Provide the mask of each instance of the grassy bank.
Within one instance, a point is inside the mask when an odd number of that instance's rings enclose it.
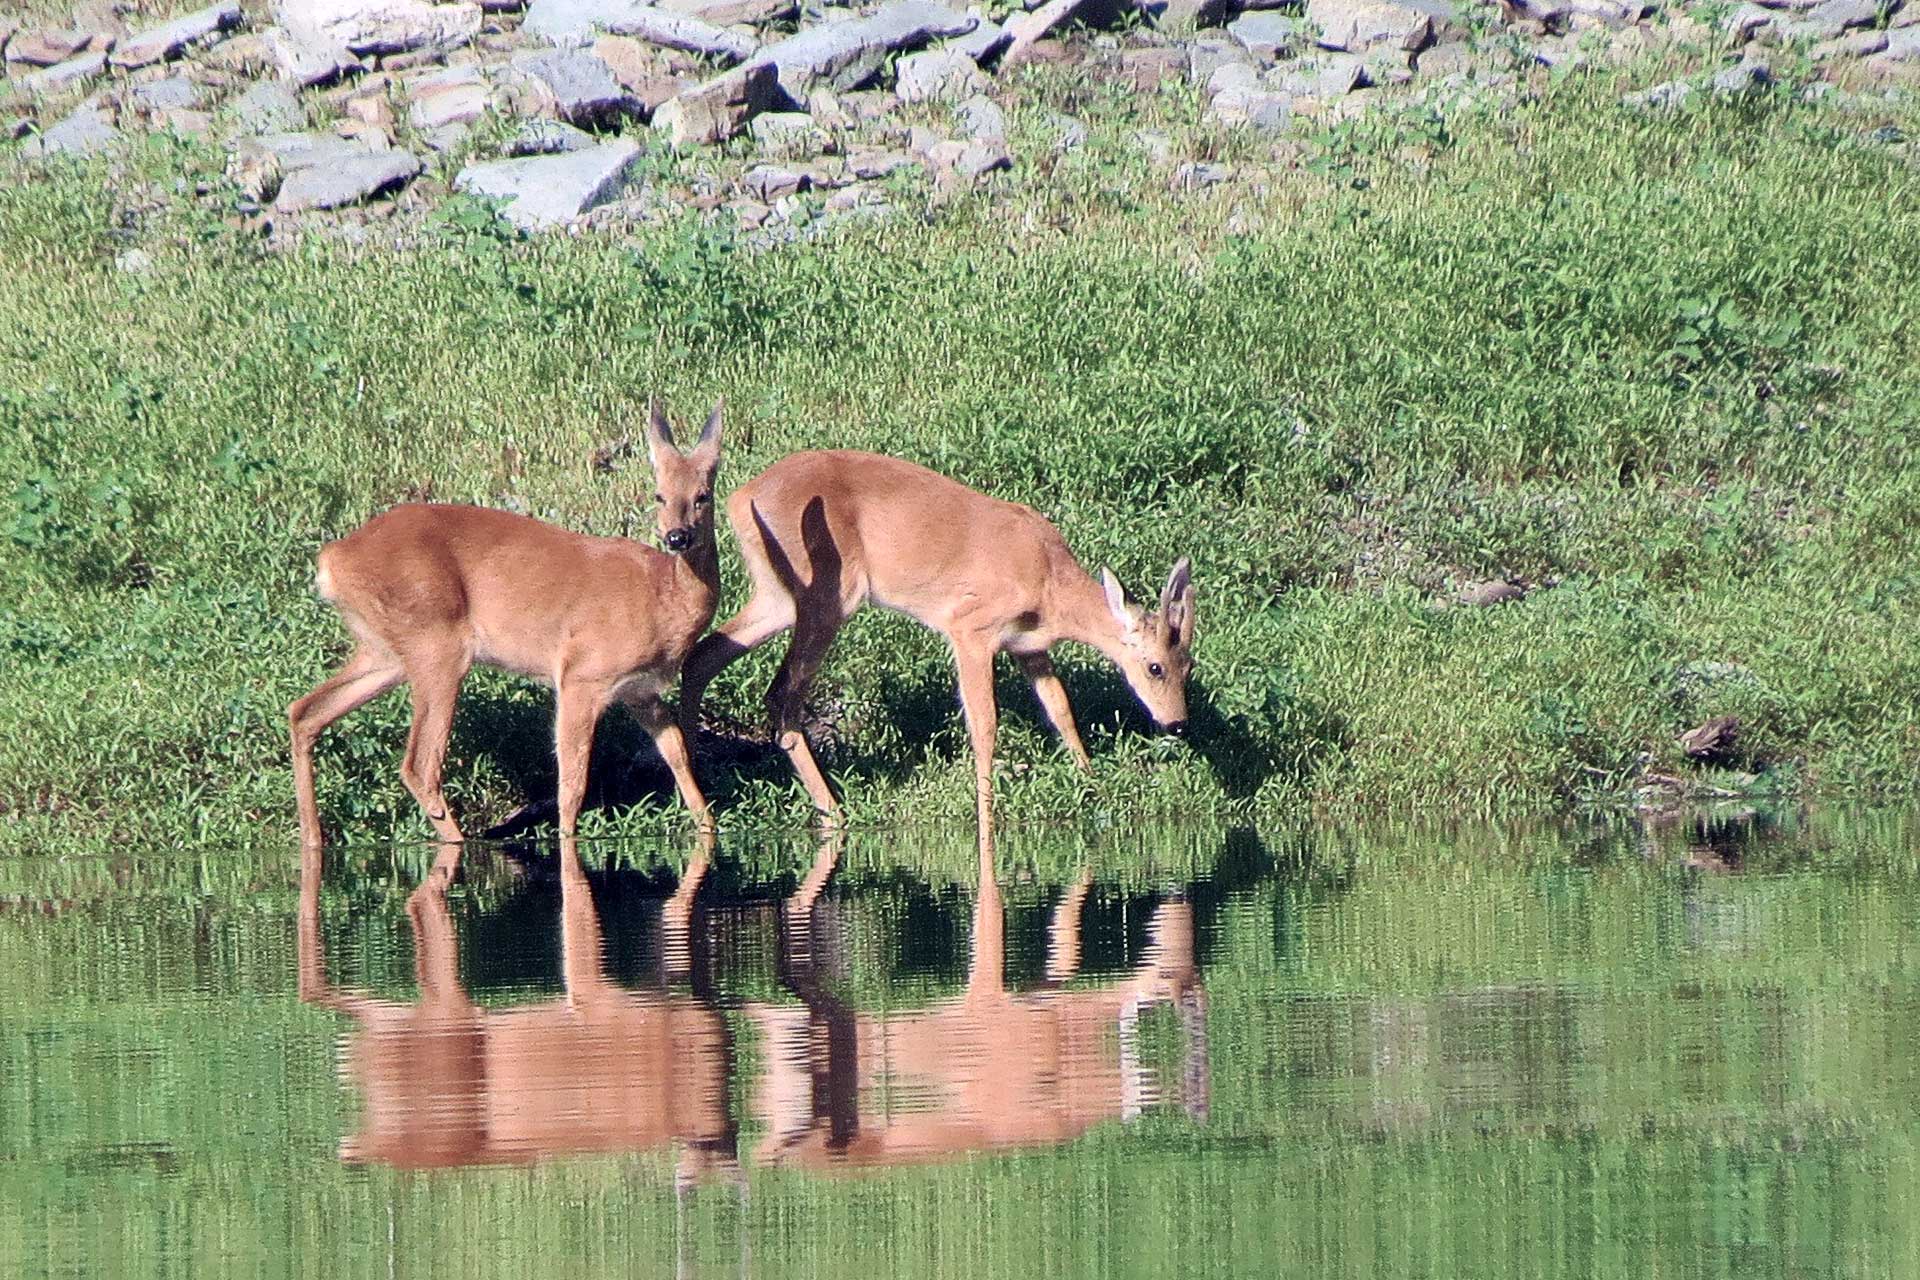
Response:
[[[1340,805],[1536,806],[1627,794],[1650,772],[1695,778],[1673,738],[1713,714],[1742,718],[1736,756],[1709,780],[1732,789],[1904,790],[1920,764],[1919,468],[1920,174],[1878,125],[1920,132],[1910,106],[1873,117],[1775,96],[1646,118],[1615,105],[1625,80],[1565,80],[1507,112],[1351,126],[1321,139],[1305,166],[1196,194],[1173,193],[1130,139],[1142,124],[1168,128],[1188,151],[1244,160],[1247,142],[1198,130],[1180,98],[1136,100],[1038,72],[1019,131],[1060,105],[1096,125],[1080,153],[1022,167],[1000,194],[758,255],[688,225],[631,244],[588,238],[516,242],[457,219],[406,254],[317,243],[272,255],[219,219],[219,155],[160,142],[127,161],[38,176],[0,158],[0,684],[0,847],[73,840],[281,837],[292,830],[283,707],[342,656],[344,633],[308,592],[314,549],[395,500],[418,496],[506,505],[597,533],[646,528],[644,463],[597,472],[595,450],[636,427],[651,392],[690,415],[723,392],[733,407],[723,484],[802,447],[854,446],[902,454],[1049,513],[1083,557],[1147,592],[1178,554],[1193,556],[1200,612],[1194,741],[1154,742],[1118,679],[1090,654],[1061,655],[1097,768],[1085,784],[1039,727],[1013,671],[1003,669],[1003,808],[1013,817]],[[819,687],[836,771],[861,819],[966,815],[971,785],[949,664],[936,637],[874,613],[843,634]],[[449,792],[476,827],[551,785],[545,691],[480,676],[456,724]],[[321,792],[328,822],[366,839],[426,833],[393,768],[405,731],[404,698],[368,707],[323,742]],[[706,771],[732,822],[794,822],[805,803],[778,758]],[[778,645],[729,671],[709,705],[753,726]],[[1461,583],[1506,574],[1547,586],[1495,610],[1435,607]],[[653,802],[593,814],[594,830],[643,830],[679,819]],[[641,737],[616,714],[595,760],[608,778]],[[743,597],[729,539],[727,611]],[[151,267],[115,269],[131,246]]]

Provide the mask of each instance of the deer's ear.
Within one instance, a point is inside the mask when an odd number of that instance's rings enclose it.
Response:
[[[724,398],[719,398],[715,403],[689,456],[693,460],[710,470],[718,464],[724,406]]]
[[[650,403],[649,420],[645,435],[650,459],[657,474],[661,470],[663,455],[677,456],[678,451],[674,441],[671,427],[661,401],[656,397]]]
[[[1124,593],[1120,583],[1110,569],[1103,567],[1101,571],[1101,577],[1107,603],[1112,614],[1125,630],[1131,631],[1135,626],[1135,621],[1126,603]]]
[[[1182,647],[1190,646],[1193,638],[1195,613],[1189,560],[1183,556],[1175,564],[1162,594],[1161,615],[1164,623],[1175,642]]]

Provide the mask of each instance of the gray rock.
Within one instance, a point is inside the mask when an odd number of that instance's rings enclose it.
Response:
[[[28,93],[39,95],[56,93],[82,83],[103,73],[107,65],[107,53],[94,52],[80,55],[21,78],[20,84]]]
[[[121,134],[90,105],[84,105],[60,122],[23,144],[22,154],[30,156],[49,156],[60,155],[85,156],[104,150],[120,140]]]
[[[511,201],[502,211],[503,216],[521,228],[534,229],[563,225],[599,206],[617,199],[627,187],[629,173],[641,150],[632,140],[621,139],[598,146],[560,155],[522,158],[468,166],[455,178],[455,190]]]
[[[1365,61],[1358,56],[1349,54],[1320,55],[1296,67],[1281,65],[1264,79],[1267,87],[1284,93],[1321,99],[1341,98],[1366,84]]]
[[[124,251],[116,256],[114,260],[115,269],[124,274],[141,275],[149,273],[154,265],[150,254],[137,246]]]
[[[1077,149],[1085,144],[1089,136],[1089,130],[1084,122],[1072,116],[1061,114],[1054,114],[1048,117],[1048,126],[1053,135],[1053,149],[1063,153]]]
[[[1271,62],[1283,51],[1290,51],[1301,43],[1298,23],[1294,18],[1268,11],[1245,14],[1227,26],[1227,30],[1240,45],[1257,58]]]
[[[306,113],[297,96],[278,82],[264,81],[255,85],[230,105],[229,109],[237,127],[243,132],[253,134],[297,131],[306,124]]]
[[[817,154],[826,149],[829,139],[810,114],[803,112],[777,112],[760,114],[752,119],[750,129],[757,147],[762,153],[778,158],[800,158]]]
[[[1003,111],[992,99],[982,95],[977,95],[961,103],[955,110],[955,115],[968,136],[976,141],[1004,143],[1007,137],[1007,122]]]
[[[1816,62],[1827,61],[1838,58],[1861,58],[1879,53],[1886,49],[1889,43],[1888,33],[1881,30],[1857,30],[1837,39],[1824,42],[1809,49],[1809,56]]]
[[[513,138],[508,141],[505,152],[510,156],[519,157],[560,154],[582,150],[597,144],[594,136],[565,123],[551,120],[530,120],[523,124]]]
[[[982,92],[988,85],[974,60],[961,52],[945,50],[928,50],[908,55],[897,63],[895,91],[902,101],[910,103],[933,101],[954,102]]]
[[[1177,190],[1191,191],[1232,181],[1233,171],[1229,166],[1200,162],[1185,162],[1176,169],[1171,182],[1172,187]]]
[[[984,66],[1004,52],[1013,37],[1006,29],[988,19],[975,8],[968,11],[979,23],[972,32],[946,42],[940,47],[957,51],[973,59],[976,64]]]
[[[362,68],[362,63],[340,42],[323,40],[309,32],[297,32],[278,27],[270,27],[261,33],[262,40],[283,78],[303,88],[330,83],[343,74]]]
[[[1616,29],[1630,25],[1637,20],[1644,8],[1640,0],[1567,0],[1568,7],[1573,14],[1583,15],[1607,27]]]
[[[137,34],[117,45],[110,58],[114,65],[131,68],[141,67],[173,57],[187,47],[240,24],[242,16],[240,5],[232,0],[225,1]]]
[[[813,27],[759,51],[753,64],[773,66],[780,89],[794,104],[803,103],[813,88],[824,85],[837,91],[854,89],[874,76],[891,52],[921,45],[933,39],[969,34],[978,20],[927,0],[897,0],[868,17]]]
[[[598,32],[632,36],[660,46],[736,62],[747,59],[758,47],[755,39],[696,18],[654,7],[639,0],[534,0],[521,29],[558,45],[588,44]]]
[[[1836,35],[1841,31],[1872,25],[1878,20],[1881,7],[1877,0],[1825,0],[1808,11],[1806,17],[1810,21],[1823,24],[1832,29]]]
[[[554,98],[557,112],[562,119],[577,125],[605,127],[624,117],[639,114],[639,102],[625,92],[606,63],[591,53],[577,49],[557,49],[521,55],[513,61],[514,68],[544,85]]]
[[[779,94],[775,68],[768,64],[744,66],[684,92],[655,109],[650,123],[668,132],[675,146],[711,145],[733,137],[742,130],[753,116],[773,105]]]
[[[1744,43],[1775,20],[1773,13],[1760,5],[1748,3],[1742,5],[1730,13],[1722,22],[1722,30],[1728,34],[1736,45]]]
[[[1888,33],[1888,43],[1884,51],[1879,55],[1879,59],[1888,63],[1920,61],[1920,25],[1891,29]]]
[[[789,19],[796,13],[798,6],[795,0],[660,0],[659,8],[721,27],[743,24],[752,25]]]
[[[177,76],[146,83],[134,87],[131,96],[134,105],[148,112],[191,110],[200,107],[204,99],[204,91],[198,83],[183,76]]]
[[[8,41],[5,51],[5,60],[11,63],[45,67],[59,64],[88,51],[93,37],[91,33],[83,31],[32,30],[19,32]]]
[[[931,147],[927,153],[928,162],[937,170],[943,170],[967,180],[975,180],[993,171],[1011,168],[1011,158],[1004,148],[996,144],[971,141],[946,141]]]
[[[462,46],[478,35],[482,19],[481,7],[473,3],[426,3],[422,0],[273,0],[277,24],[303,46],[322,50],[343,46],[353,54],[394,54],[425,48],[444,50]]]
[[[1211,110],[1215,118],[1225,124],[1246,126],[1268,132],[1275,132],[1285,129],[1291,121],[1292,95],[1255,86],[1251,88],[1237,87],[1229,88],[1215,95],[1211,103]]]
[[[740,187],[758,201],[770,204],[807,189],[810,177],[805,173],[775,165],[759,165],[747,172],[741,179]]]
[[[1692,87],[1683,81],[1669,81],[1654,86],[1644,91],[1623,96],[1620,102],[1630,107],[1653,110],[1677,107],[1686,101],[1693,93]]]
[[[1307,0],[1306,19],[1319,29],[1319,44],[1329,49],[1358,51],[1381,44],[1414,52],[1427,42],[1432,30],[1432,21],[1428,14],[1405,5],[1384,0]]]
[[[1764,63],[1744,58],[1740,63],[1716,73],[1711,79],[1711,88],[1717,94],[1725,96],[1741,95],[1762,91],[1773,82],[1770,68]]]
[[[491,105],[491,86],[481,68],[474,64],[446,69],[411,81],[405,86],[409,101],[409,118],[417,128],[432,131],[455,125],[469,124],[483,118]]]
[[[1206,86],[1219,67],[1231,63],[1251,65],[1251,55],[1236,41],[1221,35],[1199,37],[1188,46],[1188,78],[1195,84]]]
[[[283,178],[273,208],[284,213],[331,209],[362,202],[403,185],[422,170],[422,162],[410,152],[398,149],[375,151],[356,148],[345,154],[335,154],[301,165]]]
[[[848,172],[857,179],[864,180],[882,178],[902,169],[916,166],[921,163],[920,158],[906,151],[889,150],[857,152],[849,156],[847,162]]]

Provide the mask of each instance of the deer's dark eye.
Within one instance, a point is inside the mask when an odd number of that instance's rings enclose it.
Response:
[[[652,496],[653,500],[656,504],[664,504],[664,498],[662,494],[656,491]]]
[[[697,506],[707,506],[711,501],[711,494],[707,493],[702,493],[697,495],[694,501]]]
[[[1165,668],[1159,663],[1155,662],[1148,665],[1148,673],[1152,678],[1159,679],[1164,678],[1165,674]]]

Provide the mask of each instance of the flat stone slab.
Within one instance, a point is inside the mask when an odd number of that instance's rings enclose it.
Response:
[[[1377,0],[1308,0],[1305,17],[1320,30],[1319,43],[1326,48],[1359,52],[1377,44],[1413,52],[1423,46],[1431,34],[1432,22],[1430,15],[1408,6]]]
[[[104,52],[93,52],[77,56],[24,77],[20,82],[27,92],[34,94],[47,94],[56,93],[102,74],[106,69],[108,55]]]
[[[928,50],[907,55],[896,66],[896,93],[903,102],[914,103],[931,101],[958,102],[987,89],[987,82],[972,57],[956,50]]]
[[[743,66],[682,93],[655,109],[651,123],[657,128],[667,131],[675,147],[716,144],[737,135],[752,117],[771,106],[780,93],[774,66],[764,63]]]
[[[187,110],[199,107],[204,100],[204,92],[199,84],[183,76],[176,76],[139,85],[132,90],[131,98],[135,105],[149,112]]]
[[[474,122],[484,117],[491,102],[492,86],[480,68],[472,65],[447,69],[409,82],[405,88],[410,102],[409,118],[416,127],[428,131]]]
[[[1295,48],[1303,41],[1298,22],[1289,16],[1267,11],[1260,11],[1246,14],[1227,25],[1227,32],[1244,48],[1256,57],[1270,61],[1277,57],[1280,52]]]
[[[508,156],[519,157],[553,155],[585,150],[596,145],[594,136],[560,121],[542,119],[526,121],[508,142],[505,149]]]
[[[509,201],[501,215],[521,228],[538,229],[563,225],[618,197],[626,188],[628,174],[641,149],[632,140],[622,139],[603,145],[559,155],[512,159],[467,166],[454,180],[455,190]]]
[[[8,42],[5,52],[5,61],[35,66],[53,66],[87,52],[92,38],[91,33],[80,31],[29,30],[16,32]]]
[[[284,78],[303,88],[329,83],[347,71],[358,69],[362,64],[343,43],[322,38],[312,32],[299,32],[271,26],[261,33],[262,42]]]
[[[470,42],[479,32],[483,14],[477,3],[426,3],[422,0],[275,0],[277,22],[301,44],[318,50],[342,45],[353,54],[393,54],[423,48],[450,49]]]
[[[58,155],[85,156],[104,150],[120,140],[122,135],[91,107],[83,107],[38,136],[30,139],[22,147],[22,153],[29,156],[51,156]]]
[[[837,91],[852,90],[876,75],[890,53],[941,38],[971,33],[978,19],[927,0],[899,0],[868,17],[816,26],[763,49],[752,59],[755,64],[774,66],[781,91],[795,104],[802,104],[814,88],[823,86]]]
[[[555,109],[561,119],[577,125],[603,126],[638,113],[639,103],[625,91],[606,62],[586,50],[564,48],[520,55],[512,61],[515,69],[544,86],[554,99]]]
[[[114,65],[130,68],[138,68],[173,57],[189,46],[239,25],[242,19],[240,4],[228,0],[132,36],[114,49],[110,58]]]
[[[640,0],[533,0],[521,29],[558,45],[580,45],[589,43],[599,34],[630,35],[660,46],[736,62],[744,60],[758,48],[756,39],[697,18],[655,7]]]
[[[753,25],[792,18],[798,9],[797,0],[660,0],[659,8],[718,26],[728,26],[740,24]]]
[[[422,161],[406,150],[372,151],[356,148],[345,154],[336,154],[301,165],[285,176],[273,205],[281,213],[331,209],[359,203],[402,185],[421,171]]]
[[[292,91],[277,81],[261,81],[233,101],[228,108],[236,124],[243,131],[251,134],[298,131],[306,122],[305,109]]]

